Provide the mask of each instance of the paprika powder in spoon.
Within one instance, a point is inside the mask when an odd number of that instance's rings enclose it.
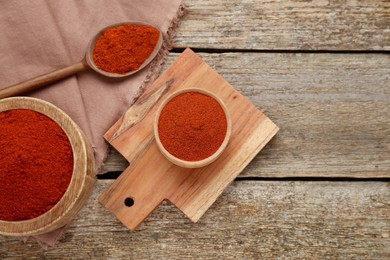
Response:
[[[86,70],[90,68],[99,73],[108,77],[119,78],[129,76],[137,72],[142,69],[152,61],[159,51],[162,45],[162,33],[154,27],[145,23],[132,21],[124,23],[115,24],[105,28],[98,33],[91,42],[83,60],[71,66],[48,73],[15,85],[10,86],[4,89],[0,90],[0,99],[3,98],[17,95],[34,90],[64,78]]]

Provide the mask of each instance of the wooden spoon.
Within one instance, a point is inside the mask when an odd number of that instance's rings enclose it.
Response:
[[[96,66],[93,60],[92,55],[97,39],[108,29],[122,25],[132,24],[133,25],[143,25],[151,27],[158,29],[153,26],[146,23],[135,21],[131,21],[127,22],[121,23],[111,25],[103,29],[97,34],[95,36],[89,45],[85,57],[81,61],[77,63],[61,69],[53,71],[17,84],[8,87],[4,89],[0,90],[0,99],[21,94],[27,92],[40,88],[56,81],[86,70],[88,69],[92,69],[100,74],[108,77],[117,78],[126,77],[138,72],[151,62],[160,50],[163,40],[162,34],[160,30],[159,38],[154,50],[151,54],[142,64],[137,70],[127,72],[123,74],[113,73],[107,72],[100,69]]]

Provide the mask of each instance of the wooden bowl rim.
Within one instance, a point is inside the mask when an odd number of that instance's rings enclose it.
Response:
[[[90,176],[94,171],[94,165],[91,169],[91,154],[88,150],[88,144],[81,130],[71,118],[62,110],[50,103],[36,98],[26,97],[13,97],[0,100],[0,112],[16,109],[26,109],[41,113],[48,117],[58,124],[65,133],[72,147],[73,157],[73,170],[70,182],[66,191],[60,200],[49,210],[36,218],[19,221],[10,221],[0,220],[0,234],[13,236],[32,235],[48,232],[60,227],[58,224],[62,223],[67,219],[74,216],[77,212],[72,212],[74,207],[82,197],[83,189],[86,185],[86,177]]]
[[[222,100],[218,96],[211,92],[200,88],[188,88],[176,91],[170,95],[162,102],[157,111],[155,115],[154,122],[154,134],[157,145],[161,153],[170,161],[176,165],[186,168],[198,168],[203,167],[210,164],[216,160],[220,156],[227,146],[231,136],[232,128],[232,124],[230,115],[226,106]],[[159,137],[158,130],[158,123],[161,112],[167,103],[175,97],[181,94],[189,92],[197,92],[211,97],[215,99],[219,103],[223,110],[225,114],[227,122],[227,129],[226,134],[224,140],[221,145],[215,153],[208,157],[199,161],[186,161],[176,157],[169,153],[163,146]]]
[[[112,24],[100,30],[93,38],[90,42],[86,51],[85,60],[90,67],[97,72],[108,77],[116,78],[120,78],[129,76],[141,70],[149,64],[153,60],[160,50],[163,42],[163,36],[161,31],[155,26],[145,22],[139,21],[127,21],[119,23]],[[159,38],[156,44],[155,48],[151,54],[141,65],[137,70],[127,72],[123,74],[117,73],[108,72],[98,68],[94,62],[92,55],[96,42],[98,39],[106,30],[117,27],[123,25],[142,25],[151,27],[159,31]]]

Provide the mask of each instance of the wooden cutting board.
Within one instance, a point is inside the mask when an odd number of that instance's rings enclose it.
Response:
[[[129,166],[110,187],[100,195],[99,201],[108,209],[127,227],[133,230],[166,198],[187,215],[195,223],[215,201],[224,190],[278,131],[278,127],[235,89],[190,49],[186,49],[179,57],[146,91],[112,127],[103,137],[130,162]],[[232,134],[228,146],[221,156],[213,163],[202,168],[192,169],[181,168],[168,161],[159,151],[153,136],[153,124],[154,116],[159,105],[168,95],[176,90],[195,87],[205,89],[220,97],[227,107],[232,119]]]

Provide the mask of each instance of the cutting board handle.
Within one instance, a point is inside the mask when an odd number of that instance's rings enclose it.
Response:
[[[136,229],[151,212],[159,205],[160,205],[165,198],[170,186],[169,182],[163,183],[161,181],[161,173],[160,171],[149,172],[144,174],[139,174],[139,169],[145,169],[150,162],[148,161],[144,163],[138,163],[127,168],[112,185],[99,196],[99,202],[115,214],[118,219],[127,227],[132,230]],[[163,156],[159,152],[156,144],[153,142],[150,147],[145,156],[149,153],[159,156]],[[165,172],[163,168],[162,172]],[[166,165],[169,166],[168,162]]]

